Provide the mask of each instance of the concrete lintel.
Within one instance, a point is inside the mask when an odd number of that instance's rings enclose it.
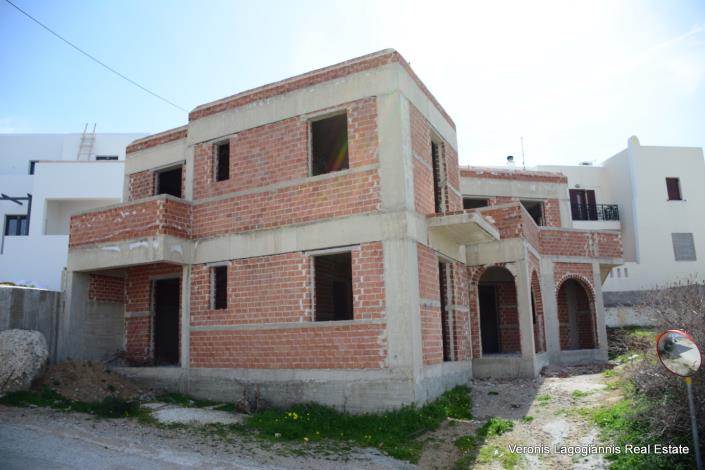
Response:
[[[431,217],[428,220],[428,229],[431,234],[440,234],[456,243],[464,245],[489,242],[499,240],[500,236],[499,232],[496,227],[479,214],[475,212],[463,212],[463,213]]]
[[[610,270],[613,266],[619,266],[624,264],[624,258],[600,257],[576,256],[552,255],[546,255],[542,254],[541,257],[552,262],[567,263],[580,263],[591,264],[596,261],[599,265],[608,266]]]
[[[524,247],[526,242],[523,239],[515,238],[513,239],[506,239],[493,242],[470,245],[466,245],[466,257],[468,266],[488,265],[498,263],[513,262],[524,259],[526,252]]]
[[[156,263],[161,262],[179,264],[188,264],[193,257],[193,242],[169,235],[159,235],[150,237],[113,242],[69,249],[67,267],[68,271],[89,271],[110,268]]]

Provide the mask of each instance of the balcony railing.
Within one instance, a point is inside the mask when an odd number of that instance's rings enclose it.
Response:
[[[590,204],[586,205],[582,204],[571,204],[572,220],[585,221],[620,221],[618,205],[614,204]]]

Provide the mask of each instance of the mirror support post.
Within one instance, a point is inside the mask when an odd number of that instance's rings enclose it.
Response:
[[[697,422],[695,411],[694,397],[692,387],[692,379],[689,375],[685,380],[687,388],[688,398],[692,428],[693,444],[695,449],[696,465],[697,470],[703,470],[702,463],[702,457],[701,457],[699,440]]]

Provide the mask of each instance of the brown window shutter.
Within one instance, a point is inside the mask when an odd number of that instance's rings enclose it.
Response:
[[[681,200],[681,197],[679,183],[679,178],[666,178],[666,182],[668,195],[668,200]]]

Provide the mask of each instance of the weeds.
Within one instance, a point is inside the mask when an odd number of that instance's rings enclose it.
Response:
[[[462,386],[447,392],[437,400],[420,408],[410,406],[380,414],[353,415],[338,412],[332,408],[315,404],[298,405],[286,410],[278,409],[269,409],[256,412],[246,423],[246,427],[259,432],[261,436],[272,439],[309,442],[327,440],[352,442],[362,447],[374,447],[393,457],[414,462],[421,456],[422,442],[416,438],[425,432],[434,430],[448,417],[463,419],[471,419],[469,389]]]
[[[489,458],[489,456],[494,454],[482,447],[484,442],[488,439],[493,437],[500,436],[513,429],[514,423],[510,420],[494,417],[488,420],[479,428],[475,434],[460,437],[455,442],[456,447],[463,452],[463,457],[456,462],[453,468],[458,470],[468,468],[476,461],[483,461],[482,458]],[[504,454],[509,454],[504,450],[501,458],[497,459],[503,464]],[[514,468],[510,466],[504,468]]]
[[[21,391],[10,393],[0,398],[0,404],[21,407],[35,406],[40,407],[48,407],[62,411],[73,411],[91,414],[101,418],[115,418],[138,417],[148,411],[141,409],[139,401],[122,400],[116,397],[110,396],[99,402],[89,403],[70,400],[60,395],[55,391],[45,386],[40,390]]]

